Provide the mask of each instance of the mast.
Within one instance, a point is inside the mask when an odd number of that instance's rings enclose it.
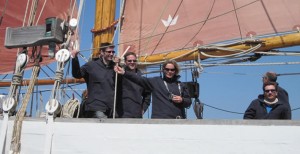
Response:
[[[96,8],[95,13],[96,13],[95,17],[94,28],[95,29],[91,31],[94,33],[93,47],[94,49],[93,54],[93,58],[95,58],[99,56],[99,49],[98,49],[101,43],[106,42],[112,42],[113,37],[114,33],[114,23],[115,15],[116,1],[114,0],[96,0]]]

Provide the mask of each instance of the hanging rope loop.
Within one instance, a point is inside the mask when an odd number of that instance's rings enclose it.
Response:
[[[59,82],[60,84],[62,82],[64,73],[63,70],[57,70],[56,73],[55,80]]]

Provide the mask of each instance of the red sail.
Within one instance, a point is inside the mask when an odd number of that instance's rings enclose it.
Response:
[[[273,34],[277,34],[283,32],[294,31],[300,27],[300,0],[171,0],[128,0],[125,4],[122,26],[120,34],[120,51],[124,52],[129,45],[130,49],[142,56],[168,52],[181,49],[193,47],[197,45],[204,45],[236,39],[242,40],[250,36],[259,36]]]
[[[6,0],[0,0],[0,15],[2,19],[0,27],[0,74],[5,74],[13,72],[14,67],[16,62],[17,49],[9,49],[5,48],[4,44],[5,38],[6,27],[23,27],[23,21],[25,21],[24,26],[28,26],[28,20],[30,12],[32,5],[32,1],[29,1],[28,7],[27,4],[27,0],[8,0],[6,4]],[[77,8],[75,5],[75,11],[72,11],[73,6],[76,1],[64,0],[39,0],[36,12],[36,16],[33,25],[41,25],[45,24],[45,19],[49,17],[58,17],[62,19],[66,19],[72,14],[77,14]],[[49,64],[55,60],[48,58],[48,52],[46,46],[42,52],[42,56],[43,60],[40,65]],[[33,63],[28,63],[27,68],[33,67]],[[31,54],[30,49],[28,54]],[[74,4],[70,4],[71,1]],[[27,7],[27,11],[26,10]]]

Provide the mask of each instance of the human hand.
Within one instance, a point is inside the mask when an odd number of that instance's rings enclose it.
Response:
[[[114,71],[119,74],[122,74],[122,76],[125,72],[125,70],[121,67],[117,65],[115,66],[114,67]]]
[[[115,63],[120,63],[121,59],[120,57],[115,56],[114,55],[113,60]]]
[[[77,56],[79,52],[79,50],[73,49],[70,50],[71,56],[73,58],[77,57]]]
[[[174,103],[182,103],[183,99],[182,97],[177,95],[173,95],[172,100]]]

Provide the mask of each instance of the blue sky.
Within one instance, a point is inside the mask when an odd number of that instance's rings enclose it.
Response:
[[[300,69],[299,65],[272,65],[270,66],[228,66],[206,67],[198,79],[200,86],[200,100],[204,103],[211,106],[222,109],[235,112],[242,113],[244,112],[253,99],[257,98],[258,94],[262,93],[262,75],[268,71],[273,71],[279,73],[299,73]],[[91,46],[92,39],[90,31],[93,27],[94,19],[95,0],[87,0],[84,11],[84,17],[81,19],[84,23],[81,28],[82,33],[81,38],[81,49],[89,49]],[[290,76],[282,76],[278,77],[278,81],[281,87],[285,88],[289,92],[291,108],[294,109],[300,107],[300,75],[292,75]],[[221,111],[204,105],[204,112],[203,114],[205,119],[242,119],[243,115]],[[270,57],[264,57],[258,60],[257,63],[286,62],[300,62],[300,57],[294,56],[274,56]],[[192,81],[191,76],[189,71],[186,72],[182,71],[182,81]],[[300,110],[296,110],[292,112],[293,119],[300,119]],[[300,46],[296,47],[281,49],[284,51],[300,51]],[[191,107],[188,111],[188,118],[192,119],[196,118]],[[82,52],[86,55],[90,54],[90,52]],[[149,115],[145,114],[146,118]],[[156,73],[151,76],[157,75]]]

